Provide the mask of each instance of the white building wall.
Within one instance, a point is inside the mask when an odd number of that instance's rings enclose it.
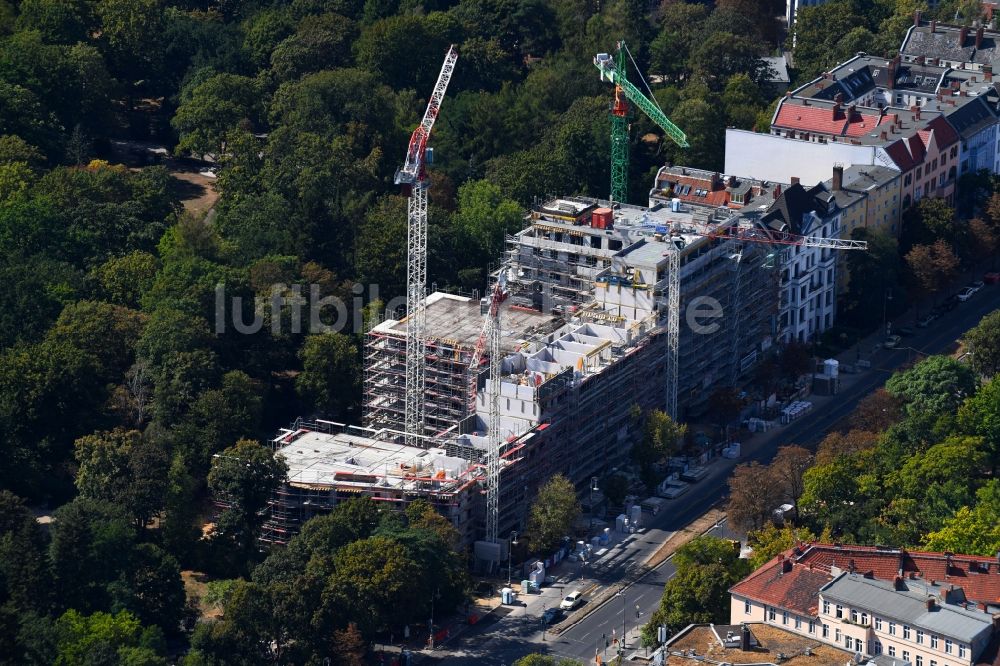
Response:
[[[784,268],[787,272],[787,280],[783,288],[785,292],[780,299],[779,321],[783,323],[782,342],[808,342],[834,325],[836,313],[836,256],[833,250],[826,248],[807,248],[793,245],[789,250]],[[812,229],[805,235],[818,238],[839,238],[841,216],[839,212],[834,216],[824,221],[813,216]]]
[[[758,179],[776,182],[790,182],[791,177],[798,177],[805,187],[830,179],[834,164],[849,165],[876,165],[896,169],[896,165],[881,148],[843,143],[816,143],[735,129],[726,129],[725,174],[744,174]]]

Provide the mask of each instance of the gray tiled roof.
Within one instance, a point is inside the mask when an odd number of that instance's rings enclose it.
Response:
[[[910,580],[903,581],[906,589],[896,590],[892,582],[866,578],[858,574],[843,573],[821,589],[820,594],[826,600],[837,602],[853,608],[864,609],[875,615],[890,619],[964,642],[969,643],[981,635],[990,633],[992,629],[992,617],[988,614],[967,609],[954,603],[942,604],[939,597],[931,610],[927,608],[926,598],[934,594],[941,588]]]

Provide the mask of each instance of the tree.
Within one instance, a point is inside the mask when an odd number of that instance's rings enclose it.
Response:
[[[644,641],[653,642],[658,626],[666,626],[671,634],[692,623],[726,622],[730,614],[730,601],[729,588],[750,572],[749,562],[739,557],[739,551],[730,541],[700,535],[677,550],[674,560],[678,571],[667,583],[659,606],[642,630]]]
[[[802,375],[811,371],[813,361],[813,357],[806,345],[794,341],[787,344],[782,348],[779,360],[779,368],[782,375],[787,382],[794,382]]]
[[[303,371],[298,376],[295,383],[297,392],[316,409],[321,410],[329,416],[342,418],[358,401],[360,370],[359,354],[352,338],[344,333],[325,333],[308,336],[298,354],[303,363]]]
[[[84,498],[79,498],[55,511],[49,554],[58,602],[64,608],[73,608],[82,612],[111,609],[112,587],[123,571],[127,570],[129,558],[135,542],[135,530],[123,508],[106,502]]]
[[[260,98],[254,79],[232,74],[223,73],[210,76],[182,95],[182,100],[171,122],[181,136],[176,150],[180,152],[189,151],[199,155],[209,153],[218,155],[225,152],[225,138],[228,132],[233,129],[242,121],[254,123],[260,112]]]
[[[631,451],[631,456],[640,464],[640,473],[644,482],[650,488],[655,487],[657,479],[654,465],[663,458],[673,454],[679,447],[686,432],[686,426],[677,424],[664,412],[657,409],[646,414],[641,438]]]
[[[365,666],[366,660],[367,646],[360,631],[359,631],[356,623],[350,622],[345,629],[335,632],[333,641],[336,645],[337,663],[343,666]]]
[[[846,433],[836,432],[830,432],[819,444],[814,462],[818,465],[826,465],[834,461],[840,456],[849,456],[875,447],[878,443],[881,430],[877,431],[853,429]]]
[[[92,270],[91,275],[97,282],[102,296],[107,300],[118,305],[133,308],[138,307],[144,294],[151,288],[159,265],[157,258],[148,252],[134,251],[120,257],[113,257]]]
[[[796,519],[798,519],[798,501],[803,491],[803,475],[812,464],[813,456],[807,449],[796,445],[790,445],[779,448],[770,466],[770,471],[773,479],[786,497],[794,505]]]
[[[996,310],[982,318],[976,326],[965,333],[961,341],[967,346],[971,356],[970,364],[974,372],[978,375],[988,378],[1000,373],[1000,310]]]
[[[270,55],[271,69],[280,81],[296,79],[309,72],[346,66],[350,59],[350,47],[356,36],[356,27],[354,21],[334,13],[329,13],[316,16],[306,16],[298,25],[295,33],[276,45]]]
[[[282,483],[287,472],[287,466],[281,458],[273,455],[269,449],[255,441],[243,439],[214,457],[208,476],[208,485],[217,498],[225,504],[225,508],[219,517],[214,532],[216,537],[222,540],[231,548],[238,559],[237,566],[244,566],[253,559],[257,538],[264,521],[266,507],[273,491]]]
[[[850,426],[854,429],[875,433],[883,432],[903,418],[902,408],[903,404],[902,400],[880,387],[859,402],[850,418]]]
[[[57,655],[54,664],[58,666],[73,666],[81,664],[141,664],[152,666],[166,666],[167,662],[151,645],[157,644],[155,632],[144,631],[138,619],[126,611],[121,611],[113,615],[102,612],[85,615],[71,608],[56,621],[55,630],[57,641]]]
[[[847,301],[849,310],[848,316],[860,326],[870,326],[881,318],[887,294],[894,294],[899,284],[901,265],[898,246],[896,239],[880,230],[858,227],[850,233],[853,240],[865,240],[868,244],[868,250],[864,252],[851,252],[846,258],[849,277]],[[893,299],[897,303],[903,299]]]
[[[571,536],[575,523],[581,512],[575,489],[570,481],[564,475],[558,474],[549,479],[539,490],[538,494],[531,506],[528,525],[528,531],[531,536],[533,546],[536,551],[542,553],[547,552],[559,545],[565,536]]]
[[[45,539],[41,527],[22,499],[3,489],[0,493],[0,652],[15,662],[27,662],[16,637],[24,619],[34,615],[43,616],[49,612],[51,600],[50,575],[45,556]]]
[[[748,534],[748,541],[752,546],[753,550],[749,558],[750,565],[753,569],[757,569],[780,553],[787,551],[799,543],[814,541],[817,537],[806,528],[787,525],[780,528],[771,523],[767,523],[761,530],[754,531]]]
[[[958,422],[963,432],[981,437],[990,462],[990,467],[994,474],[1000,465],[1000,379],[995,377],[980,388],[975,395],[967,398],[958,411]]]
[[[981,450],[981,439],[974,437],[964,437],[952,436],[907,460],[898,472],[901,496],[913,499],[919,510],[916,515],[908,518],[915,521],[915,525],[923,531],[927,528],[936,529],[942,521],[963,506],[969,506],[973,499],[977,477],[983,472],[985,456]]]
[[[1000,242],[1000,230],[978,217],[968,221],[967,240],[969,252],[977,267],[985,261],[993,258]]]
[[[514,662],[514,666],[583,666],[582,662],[570,659],[559,658],[548,655],[535,653],[527,655],[518,659]]]
[[[1000,549],[1000,480],[993,479],[977,491],[975,505],[961,507],[953,516],[947,519],[939,530],[927,534],[922,545],[929,550],[993,557]]]
[[[936,293],[954,278],[958,269],[959,261],[952,248],[945,240],[940,238],[929,245],[915,245],[905,256],[905,260],[919,287],[929,293]]]
[[[727,505],[727,515],[732,523],[742,529],[759,531],[770,518],[773,510],[777,505],[778,494],[775,476],[771,469],[756,462],[737,466],[728,481],[730,493],[729,501]]]
[[[79,466],[76,477],[76,484],[81,496],[116,503],[124,502],[129,482],[129,459],[131,451],[141,437],[141,433],[135,430],[129,431],[119,429],[109,432],[101,432],[78,438],[74,444],[76,461]]]
[[[885,387],[889,394],[906,401],[905,410],[908,415],[941,415],[954,412],[964,399],[975,392],[975,379],[969,367],[946,356],[932,356],[921,361],[908,370],[894,374],[886,383]]]

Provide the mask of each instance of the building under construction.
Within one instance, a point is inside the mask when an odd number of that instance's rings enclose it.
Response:
[[[426,500],[455,526],[465,543],[471,544],[477,524],[476,515],[480,510],[479,465],[473,458],[453,455],[428,438],[422,439],[427,448],[407,446],[400,442],[399,432],[376,431],[324,421],[308,423],[300,421],[291,428],[282,430],[271,443],[275,454],[282,457],[288,466],[287,479],[271,498],[268,517],[263,528],[261,541],[271,544],[286,544],[309,518],[327,513],[339,502],[363,495],[402,511],[408,502],[417,499]]]

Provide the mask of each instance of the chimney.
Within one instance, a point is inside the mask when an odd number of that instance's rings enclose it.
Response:
[[[991,64],[983,64],[983,73],[984,81],[991,82],[993,77],[992,66]]]
[[[922,13],[919,9],[914,11],[914,21],[913,25],[916,27],[919,27],[921,20]]]
[[[833,166],[832,185],[832,189],[835,191],[840,191],[843,186],[843,173],[844,169],[842,165],[837,164]],[[851,564],[852,571],[854,563],[852,559]]]
[[[835,102],[838,106],[843,104],[844,102],[844,96],[842,92],[838,92],[835,96],[834,100]]]
[[[968,36],[968,26],[962,26],[959,32],[958,43],[959,48],[963,48]]]
[[[780,183],[776,184],[774,189],[772,193],[773,198],[777,199],[781,196],[782,192],[782,187]]]
[[[925,56],[921,55],[916,56],[916,61],[918,65],[924,65],[926,60]]]
[[[796,176],[792,176],[791,178],[790,176],[790,181],[791,185],[798,185],[800,182],[800,178]]]
[[[984,28],[981,24],[976,30],[975,35],[975,49],[978,50],[980,49],[984,34]]]
[[[936,33],[936,28],[937,22],[934,18],[930,22],[930,32],[932,33]]]
[[[900,61],[900,57],[898,54],[889,61],[887,68],[887,88],[893,91]]]
[[[933,596],[929,596],[926,600],[926,608],[929,612],[934,609],[936,605],[936,601]]]
[[[887,141],[888,136],[886,131],[884,130],[882,131],[881,131],[879,136],[881,141]]]
[[[745,651],[749,651],[751,647],[751,633],[747,624],[743,623],[741,626],[741,650]]]
[[[915,120],[919,121],[921,118],[921,114],[920,109],[919,107],[915,107],[915,116],[914,114]]]
[[[787,99],[791,99],[792,97],[792,93],[790,90],[785,92],[785,98]]]
[[[855,573],[856,568],[855,559],[851,558],[848,563],[848,569],[851,574]],[[836,188],[834,189],[838,189],[840,188]]]

